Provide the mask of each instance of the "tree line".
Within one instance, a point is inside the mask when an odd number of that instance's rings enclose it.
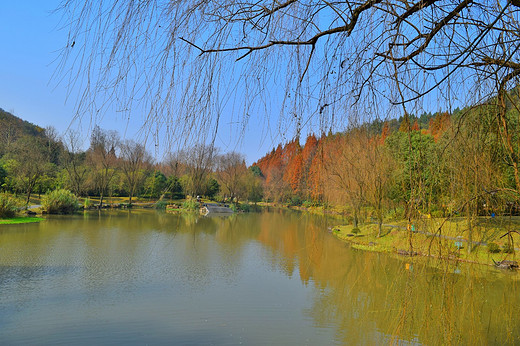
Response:
[[[384,219],[414,219],[422,217],[466,216],[470,227],[477,222],[477,216],[485,215],[514,214],[519,212],[518,195],[519,187],[517,166],[520,155],[520,124],[518,111],[511,104],[507,111],[506,124],[498,123],[494,107],[488,103],[448,113],[424,114],[419,117],[409,115],[386,121],[375,121],[354,126],[341,133],[323,135],[319,138],[310,134],[302,145],[298,139],[276,148],[255,163],[265,177],[264,184],[265,198],[275,201],[283,201],[297,205],[328,204],[344,206],[355,227],[362,221],[372,221],[378,224],[380,233]],[[514,98],[519,98],[515,89],[510,95]],[[503,132],[504,127],[508,128],[507,137]]]
[[[515,106],[519,91],[515,89],[508,94],[512,100],[508,105],[504,123],[497,120],[493,101],[451,112],[425,113],[420,116],[406,114],[398,119],[380,120],[359,124],[339,133],[308,136],[303,144],[298,138],[279,146],[247,168],[243,155],[235,152],[222,153],[211,145],[196,145],[168,154],[162,162],[156,162],[143,145],[131,140],[122,140],[117,132],[95,127],[91,133],[89,149],[83,150],[78,133],[71,131],[60,137],[51,127],[26,134],[8,132],[5,125],[0,130],[0,182],[2,190],[26,195],[27,203],[33,193],[39,194],[59,188],[68,188],[78,196],[99,196],[101,206],[106,196],[125,196],[131,204],[136,197],[176,199],[199,195],[222,200],[280,202],[295,205],[343,205],[355,227],[361,221],[376,220],[380,229],[385,218],[416,218],[422,216],[442,216],[459,215],[467,217],[470,225],[481,215],[518,213],[517,193],[520,189],[517,169],[520,156],[520,120]]]
[[[237,201],[244,199],[259,201],[263,195],[259,174],[253,169],[248,169],[246,165],[244,155],[236,152],[222,153],[211,145],[196,145],[168,154],[163,162],[156,162],[144,145],[130,139],[121,139],[117,132],[105,130],[97,126],[91,131],[89,149],[83,149],[81,137],[78,132],[70,131],[60,137],[53,127],[43,129],[33,125],[28,127],[31,131],[22,131],[20,119],[11,116],[0,126],[0,190],[24,196],[27,204],[35,193],[39,195],[58,189],[67,189],[80,197],[99,197],[100,209],[107,197],[127,197],[129,205],[133,203],[136,197],[155,199],[181,199],[187,196],[202,196]]]

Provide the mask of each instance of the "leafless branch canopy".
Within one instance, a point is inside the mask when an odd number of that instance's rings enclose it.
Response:
[[[224,113],[232,113],[230,122],[245,125],[251,116],[264,117],[265,125],[271,125],[269,115],[280,113],[279,130],[312,125],[326,130],[337,122],[344,122],[352,107],[363,107],[363,113],[387,113],[395,104],[420,109],[422,103],[429,102],[446,109],[453,99],[461,103],[474,102],[475,95],[491,95],[499,89],[516,85],[520,69],[519,49],[520,45],[519,1],[376,0],[352,1],[296,0],[215,1],[145,0],[140,1],[64,0],[59,10],[64,14],[64,24],[70,38],[62,52],[57,74],[78,96],[78,114],[94,114],[109,109],[142,113],[145,127],[168,127],[168,133],[183,134],[183,138],[214,134]]]

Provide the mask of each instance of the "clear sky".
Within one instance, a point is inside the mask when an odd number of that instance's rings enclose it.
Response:
[[[72,96],[68,100],[65,85],[59,85],[58,80],[53,78],[59,51],[67,42],[67,32],[59,29],[61,14],[52,12],[58,7],[60,0],[29,0],[25,1],[0,1],[0,40],[2,47],[0,57],[0,107],[23,119],[42,127],[54,126],[61,135],[70,127],[80,129],[87,145],[91,127],[96,124],[105,129],[116,130],[125,138],[135,138],[142,124],[139,116],[132,115],[129,120],[121,119],[121,115],[108,113],[103,115],[102,119],[91,120],[90,115],[84,115],[81,122],[72,122],[75,100]],[[278,135],[269,132],[265,125],[254,119],[248,124],[244,137],[240,142],[228,132],[234,126],[224,119],[221,124],[216,144],[223,152],[234,150],[245,154],[247,163],[251,164],[284,139]],[[158,161],[162,159],[165,146],[160,137],[158,149],[152,142],[146,145]]]

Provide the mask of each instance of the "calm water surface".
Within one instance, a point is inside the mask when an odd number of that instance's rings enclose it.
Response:
[[[337,222],[294,212],[279,211],[209,218],[137,210],[133,211],[95,212],[74,216],[51,217],[39,224],[0,226],[0,344],[47,344],[86,345],[99,344],[264,345],[403,344],[520,344],[520,298],[517,275],[477,266],[429,265],[409,262],[391,256],[354,250],[327,232],[327,227]]]

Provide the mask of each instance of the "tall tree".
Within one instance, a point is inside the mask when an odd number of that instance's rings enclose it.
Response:
[[[29,204],[34,189],[45,172],[50,170],[50,164],[46,159],[45,147],[42,142],[41,138],[26,136],[18,140],[14,145],[14,149],[11,155],[11,162],[9,166],[10,174],[11,178],[15,180],[15,184],[23,191],[26,193],[26,204]]]
[[[119,161],[119,165],[123,174],[126,185],[128,189],[129,199],[129,204],[132,204],[132,199],[135,193],[144,182],[146,178],[146,170],[150,168],[152,163],[152,158],[144,146],[132,140],[125,140],[120,145],[121,156]]]
[[[87,159],[90,165],[93,169],[92,176],[94,188],[98,192],[100,199],[99,207],[101,210],[104,197],[108,194],[110,185],[116,173],[117,161],[116,150],[118,147],[120,139],[116,131],[110,131],[102,130],[99,126],[95,126],[92,132],[91,137],[90,147],[87,153]]]
[[[223,187],[223,193],[228,194],[231,201],[244,197],[245,191],[244,178],[247,173],[247,168],[245,164],[245,159],[243,155],[236,152],[230,152],[217,157],[217,172],[216,170],[217,179]]]
[[[211,145],[199,144],[183,150],[178,153],[177,157],[185,166],[185,171],[188,176],[188,182],[187,191],[192,197],[201,194],[205,191],[206,184],[210,173],[213,169],[215,164],[215,158],[218,153],[218,149]]]
[[[332,179],[327,183],[332,185],[332,194],[342,193],[345,197],[347,204],[351,207],[354,227],[357,228],[360,220],[361,213],[361,208],[366,199],[367,179],[366,181],[367,169],[370,169],[366,156],[366,149],[369,139],[364,129],[354,129],[344,134],[328,140],[333,143],[328,145],[324,163],[325,168],[327,175]]]
[[[63,140],[65,146],[65,150],[63,150],[61,158],[62,165],[64,166],[68,176],[70,187],[76,196],[82,196],[85,189],[85,184],[87,176],[88,168],[85,164],[86,156],[82,149],[82,144],[80,134],[76,131],[71,130],[66,133]]]

